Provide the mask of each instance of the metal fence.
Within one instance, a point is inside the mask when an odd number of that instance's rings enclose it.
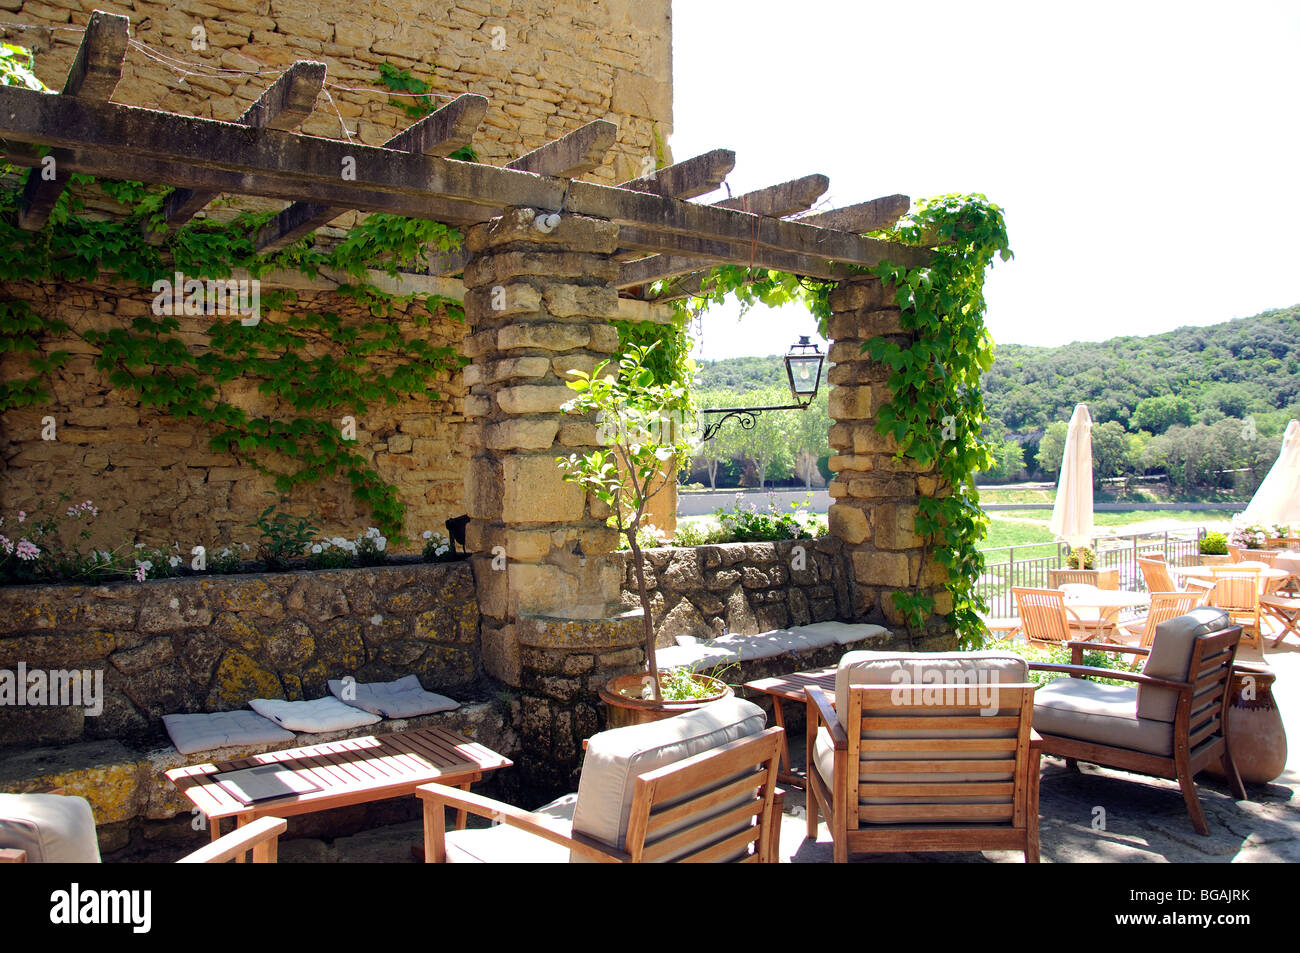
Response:
[[[1012,587],[1046,588],[1048,570],[1066,567],[1066,546],[1062,543],[1041,543],[981,550],[986,560],[985,570],[978,580],[977,589],[988,605],[990,616],[1015,616],[1016,612],[1011,592]],[[1091,547],[1096,555],[1094,569],[1115,568],[1119,570],[1119,589],[1145,590],[1145,582],[1137,562],[1138,555],[1148,552],[1161,552],[1170,564],[1176,566],[1194,563],[1199,552],[1198,541],[1206,532],[1203,527],[1190,530],[1093,538]]]

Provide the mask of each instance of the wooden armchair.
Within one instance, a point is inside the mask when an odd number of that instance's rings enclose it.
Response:
[[[783,728],[765,728],[764,711],[748,701],[730,699],[661,721],[602,732],[589,739],[577,795],[568,795],[533,812],[434,782],[416,790],[423,803],[426,862],[777,862],[783,798],[775,786]],[[446,831],[446,808],[461,810],[498,822],[493,828]]]
[[[1085,619],[1065,604],[1065,592],[1057,589],[1036,589],[1015,587],[1011,590],[1021,622],[1023,635],[1029,643],[1046,644],[1057,644],[1068,642],[1072,636],[1072,629],[1093,633],[1087,637],[1092,639],[1105,630],[1100,615],[1095,619]]]
[[[1258,647],[1262,645],[1260,610],[1261,583],[1260,572],[1257,567],[1223,566],[1213,568],[1215,587],[1208,599],[1208,604],[1226,611],[1231,622],[1239,624],[1243,627],[1243,637],[1248,643]]]
[[[1158,625],[1151,648],[1072,642],[1070,665],[1030,664],[1030,670],[1068,673],[1072,678],[1055,680],[1037,691],[1033,722],[1042,737],[1042,753],[1061,756],[1074,768],[1078,761],[1178,781],[1196,833],[1208,836],[1209,831],[1193,778],[1203,768],[1219,759],[1235,797],[1248,799],[1228,747],[1226,729],[1230,699],[1230,678],[1241,632],[1221,610],[1203,607]],[[1082,666],[1084,651],[1122,652],[1146,658],[1142,674]],[[1133,682],[1133,687],[1109,685],[1083,679],[1088,675]]]
[[[1039,861],[1038,822],[1039,751],[1031,726],[1034,686],[1028,683],[1023,658],[992,653],[953,655],[853,652],[841,659],[834,701],[819,688],[807,687],[807,837],[816,838],[819,814],[829,821],[835,863],[846,862],[853,852],[1020,850],[1028,863]],[[944,680],[941,686],[932,681],[935,671]]]
[[[1180,587],[1176,585],[1168,566],[1167,562],[1144,556],[1140,556],[1137,561],[1149,593],[1167,593],[1179,591]]]
[[[1181,592],[1168,592],[1152,591],[1150,609],[1144,617],[1127,623],[1121,623],[1120,628],[1127,635],[1135,639],[1141,647],[1149,649],[1157,627],[1164,622],[1188,612],[1204,604],[1210,590],[1200,589],[1195,591]]]
[[[0,863],[97,863],[100,859],[92,807],[84,798],[50,794],[0,794],[0,859]],[[181,858],[177,863],[220,863],[232,860],[243,862],[250,851],[253,863],[274,863],[277,859],[279,838],[287,828],[287,822],[280,818],[263,816]]]

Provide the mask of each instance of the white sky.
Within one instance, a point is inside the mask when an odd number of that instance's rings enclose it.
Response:
[[[673,156],[678,160],[719,147],[735,150],[738,164],[728,179],[733,195],[817,171],[830,176],[829,208],[898,192],[917,198],[948,192],[982,192],[1005,210],[1015,261],[995,266],[987,283],[988,323],[995,341],[1039,345],[1157,333],[1190,324],[1210,324],[1300,302],[1300,2],[1025,2],[678,0],[673,4],[674,108]],[[783,353],[813,322],[800,308],[777,312],[758,306],[742,321],[716,307],[704,321],[703,358]]]

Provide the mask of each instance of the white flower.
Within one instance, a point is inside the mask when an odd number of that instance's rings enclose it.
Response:
[[[376,541],[376,546],[377,550],[381,552],[385,551],[386,547],[387,540],[383,537],[379,537]]]
[[[380,538],[380,532],[377,528],[373,527],[369,527],[366,531],[366,536],[372,538]]]
[[[322,547],[319,543],[315,544],[311,547],[311,554],[320,554],[322,551]]]
[[[432,531],[427,530],[422,534],[422,538],[427,540],[431,538],[433,535]]]
[[[137,565],[141,566],[147,571],[152,570],[153,566],[152,561],[146,560],[137,563]]]
[[[169,564],[173,569],[180,564],[182,560],[179,556],[173,556],[169,558]]]

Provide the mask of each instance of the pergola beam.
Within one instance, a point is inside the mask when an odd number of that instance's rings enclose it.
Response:
[[[829,180],[825,175],[813,174],[713,203],[715,207],[732,209],[765,216],[778,218],[808,210],[829,189]],[[668,255],[659,255],[633,261],[623,266],[617,286],[621,288],[632,287],[666,278],[698,271],[705,264],[697,259]]]
[[[592,216],[644,229],[646,252],[673,251],[677,245],[669,236],[678,235],[858,265],[874,265],[886,259],[905,265],[925,264],[930,255],[923,250],[805,224],[682,201],[657,194],[295,134],[108,103],[95,103],[8,86],[0,88],[0,139],[41,144],[80,152],[85,162],[114,177],[221,190],[444,221],[485,221],[478,210],[520,206]],[[735,257],[736,264],[758,259],[749,253]],[[448,216],[449,208],[462,210],[459,217]]]
[[[734,169],[736,156],[733,151],[720,149],[709,152],[658,170],[646,176],[621,183],[618,188],[647,193],[669,198],[687,199],[706,194],[720,187],[728,174]]]
[[[486,98],[475,94],[464,94],[386,141],[384,148],[407,153],[429,156],[445,156],[470,143],[475,130],[486,113],[488,102]],[[269,253],[291,244],[350,210],[347,206],[332,206],[296,201],[260,230],[254,241],[255,251]]]
[[[91,15],[62,91],[63,95],[88,101],[108,102],[120,80],[129,38],[129,18],[96,10]],[[18,206],[18,226],[26,231],[38,231],[43,227],[72,174],[72,170],[64,168],[65,155],[56,149],[52,154],[53,164],[50,177],[46,178],[46,166],[38,164],[28,174]]]
[[[841,208],[800,217],[799,222],[858,234],[890,227],[910,210],[910,197],[896,194]]]
[[[310,116],[325,79],[326,64],[314,61],[297,61],[278,77],[256,102],[237,120],[238,124],[255,128],[269,128],[288,131],[296,128]],[[178,227],[188,221],[221,193],[180,188],[167,195],[163,209],[164,222],[170,228]],[[147,237],[151,244],[160,243],[166,235],[166,230],[150,230]]]
[[[506,164],[504,168],[570,179],[575,178],[600,166],[616,139],[618,127],[614,122],[597,119]]]

